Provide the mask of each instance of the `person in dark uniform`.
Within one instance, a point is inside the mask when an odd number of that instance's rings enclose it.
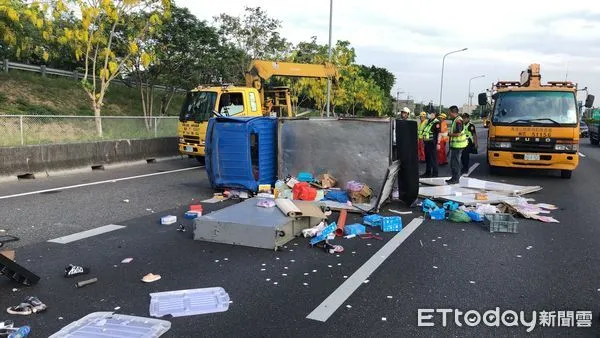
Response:
[[[465,128],[468,141],[467,148],[462,152],[461,157],[462,167],[461,174],[467,174],[469,170],[470,166],[470,153],[477,154],[478,144],[476,129],[473,123],[470,122],[470,116],[468,113],[464,113],[462,116],[464,123]]]
[[[426,166],[425,173],[419,176],[425,178],[430,177],[438,177],[438,169],[437,150],[438,138],[441,131],[441,123],[436,117],[435,112],[430,112],[428,116],[429,119],[426,126],[423,129],[422,133],[422,137],[424,144]]]

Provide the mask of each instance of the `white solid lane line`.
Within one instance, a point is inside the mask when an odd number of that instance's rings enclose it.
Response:
[[[587,157],[586,156],[586,155],[580,152],[578,152],[578,155],[583,158]]]
[[[117,230],[126,227],[119,225],[111,224],[88,230],[61,237],[49,240],[47,241],[49,242],[61,244],[65,244],[105,233]]]
[[[477,163],[473,164],[470,168],[466,176],[470,176],[471,174],[480,164],[478,161]]]
[[[305,318],[324,322],[328,319],[368,278],[422,223],[424,219],[413,219],[413,220],[387,243],[365,263],[316,308]]]
[[[167,171],[155,173],[139,175],[121,178],[112,179],[94,182],[54,188],[23,193],[16,194],[10,195],[0,196],[0,200],[38,194],[53,191],[60,190],[64,190],[96,185],[110,183],[116,183],[116,182],[129,180],[148,177],[173,173],[192,170],[196,169],[203,168],[201,165],[196,167],[186,168]]]

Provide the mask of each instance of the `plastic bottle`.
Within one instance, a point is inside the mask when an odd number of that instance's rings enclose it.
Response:
[[[20,327],[18,330],[12,333],[7,337],[9,338],[20,338],[27,337],[31,330],[30,326],[25,325],[25,326]]]

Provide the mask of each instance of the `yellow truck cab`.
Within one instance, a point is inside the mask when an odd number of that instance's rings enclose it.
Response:
[[[331,78],[334,84],[338,82],[340,75],[335,66],[329,63],[321,64],[306,64],[258,60],[253,60],[245,74],[245,86],[200,86],[188,92],[187,96],[180,113],[178,127],[178,147],[181,154],[197,158],[199,162],[203,163],[205,154],[205,139],[209,118],[221,116],[239,117],[254,116],[292,117],[296,115],[292,110],[290,91],[288,87],[282,86],[269,88],[265,88],[265,82],[273,76],[319,78]]]
[[[577,85],[568,81],[557,81],[541,84],[540,64],[532,64],[527,70],[522,72],[520,81],[499,81],[492,87],[492,111],[488,120],[488,134],[487,157],[490,172],[494,173],[500,167],[560,170],[562,178],[570,178],[579,163],[579,116],[576,97]],[[486,105],[488,100],[485,92],[478,95],[479,105]],[[593,96],[588,96],[586,107],[593,105]]]
[[[203,161],[205,152],[205,137],[209,118],[217,116],[263,116],[263,109],[259,97],[259,92],[254,88],[225,86],[217,87],[206,87],[200,86],[188,92],[186,99],[182,107],[179,118],[178,132],[179,138],[179,149],[180,153],[195,157],[201,162]]]

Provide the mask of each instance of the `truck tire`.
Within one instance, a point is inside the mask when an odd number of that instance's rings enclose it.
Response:
[[[570,170],[561,170],[561,178],[566,179],[570,179],[572,175],[572,171]]]
[[[486,149],[486,159],[490,175],[498,175],[500,170],[499,169],[498,167],[494,166],[491,165],[489,159],[489,153]]]
[[[201,165],[203,165],[204,167],[205,163],[205,157],[203,156],[197,156],[195,157],[196,159],[200,164]]]
[[[488,164],[489,170],[489,174],[492,175],[496,176],[500,174],[500,168],[496,166],[491,166],[493,165]]]
[[[592,138],[591,134],[590,137],[590,143],[593,145],[599,145],[600,141],[600,139],[598,138]]]
[[[400,170],[398,174],[398,178],[399,198],[407,205],[412,205],[417,199],[419,187],[419,176],[418,147],[417,142],[418,138],[417,131],[417,122],[410,120],[396,120],[392,123],[396,123],[395,129],[396,137],[396,150],[397,158],[400,162]]]

